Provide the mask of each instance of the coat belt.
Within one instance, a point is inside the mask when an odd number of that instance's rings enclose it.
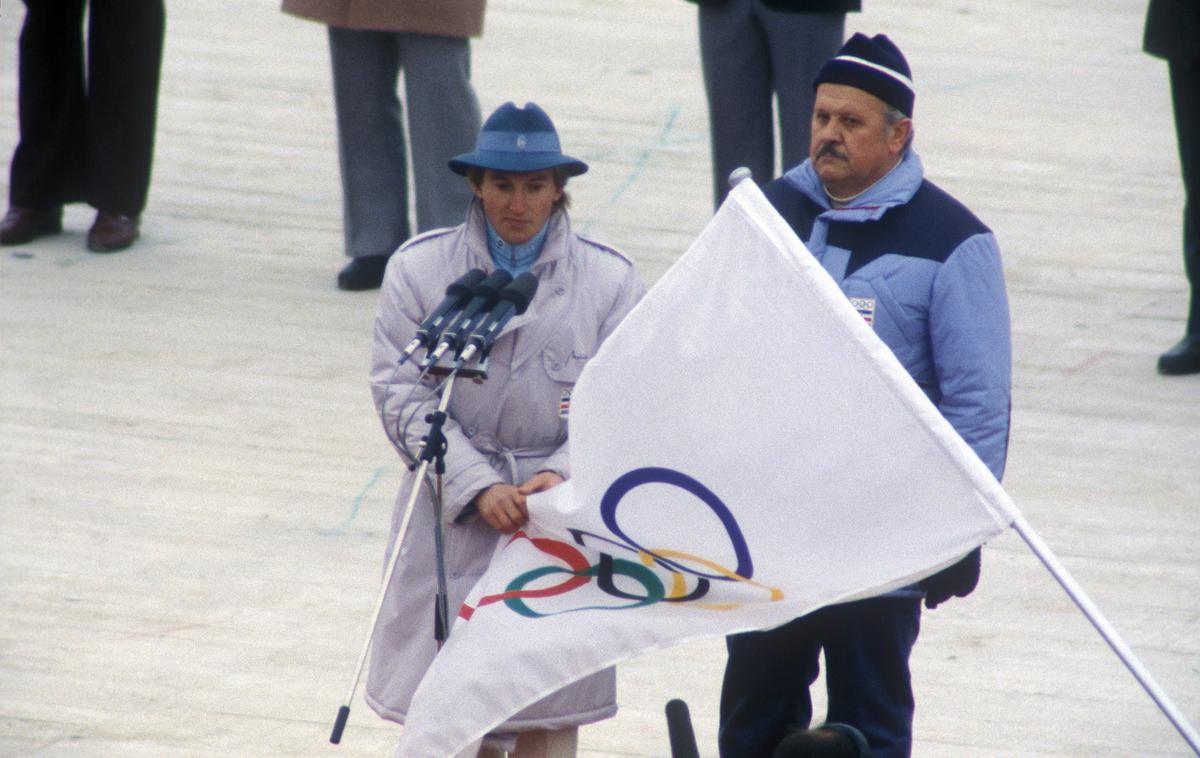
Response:
[[[510,475],[510,480],[514,483],[519,483],[518,460],[534,458],[548,458],[557,450],[557,446],[553,447],[543,446],[515,448],[510,448],[501,444],[491,434],[481,434],[472,440],[472,445],[480,452],[488,456],[490,464],[498,470],[507,467]]]

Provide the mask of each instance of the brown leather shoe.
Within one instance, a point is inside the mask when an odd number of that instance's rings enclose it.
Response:
[[[0,224],[0,245],[17,245],[27,243],[40,236],[61,233],[61,207],[41,210],[26,207],[12,206],[7,212]]]
[[[99,253],[107,253],[116,252],[128,248],[139,237],[139,217],[98,211],[93,225],[87,234],[87,246],[89,250]]]

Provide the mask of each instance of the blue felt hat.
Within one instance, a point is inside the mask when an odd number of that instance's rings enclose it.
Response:
[[[844,45],[835,56],[824,64],[813,83],[814,89],[822,83],[833,83],[851,86],[868,92],[908,116],[912,116],[915,97],[911,71],[905,58],[897,46],[884,33],[869,37],[861,33],[855,33]]]
[[[589,170],[586,163],[562,153],[558,136],[552,121],[542,108],[531,102],[520,109],[510,101],[501,106],[486,120],[478,137],[474,151],[456,156],[448,161],[449,168],[460,175],[465,175],[470,167],[508,172],[530,172],[559,167],[565,168],[569,176],[577,176]]]

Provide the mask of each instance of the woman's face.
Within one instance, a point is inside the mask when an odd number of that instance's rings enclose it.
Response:
[[[478,186],[472,185],[473,192],[482,202],[484,213],[494,229],[505,242],[516,245],[530,241],[544,225],[553,211],[554,205],[562,196],[562,190],[556,187],[552,169],[526,173],[506,173],[487,169]]]

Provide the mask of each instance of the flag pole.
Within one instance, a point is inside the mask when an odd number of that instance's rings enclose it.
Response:
[[[1088,596],[1050,549],[1022,516],[1018,515],[1012,523],[1013,527],[1121,660],[1196,754],[1200,756],[1200,735],[1179,710]]]

